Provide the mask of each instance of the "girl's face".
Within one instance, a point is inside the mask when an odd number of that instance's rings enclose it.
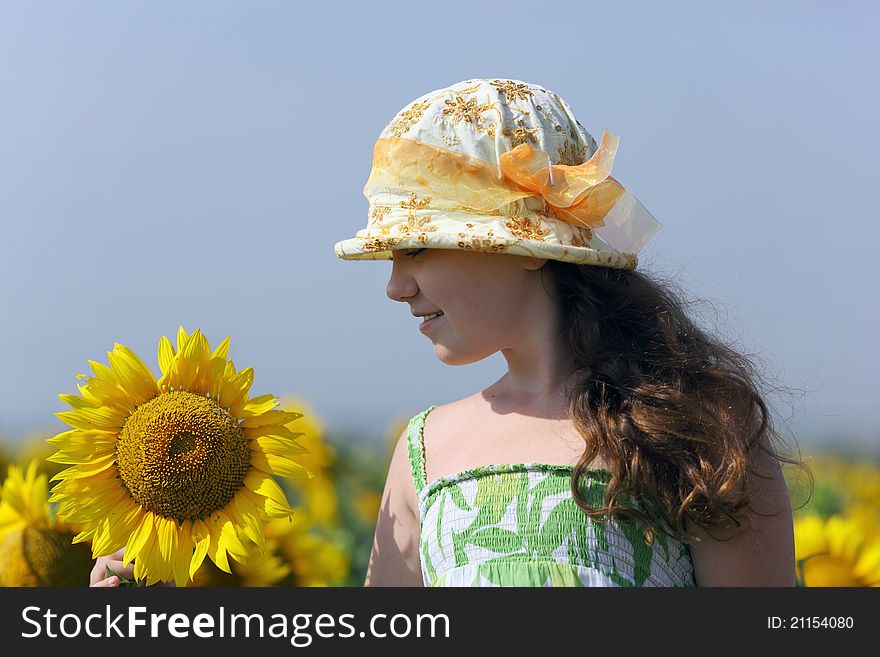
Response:
[[[537,258],[452,249],[404,249],[394,251],[391,276],[386,289],[388,298],[408,303],[413,314],[421,315],[442,311],[443,315],[431,321],[423,331],[433,342],[437,356],[449,365],[461,365],[479,361],[502,349],[513,348],[519,344],[530,300],[541,289],[539,269],[545,261]],[[422,321],[421,317],[413,320],[413,330],[417,330]]]

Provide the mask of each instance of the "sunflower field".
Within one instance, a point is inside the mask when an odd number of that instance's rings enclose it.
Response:
[[[363,586],[385,478],[395,442],[414,413],[402,411],[381,436],[333,434],[299,394],[250,396],[253,369],[238,370],[228,357],[229,337],[213,349],[198,329],[190,334],[180,327],[174,343],[164,336],[158,343],[159,378],[137,355],[118,343],[108,355],[109,365],[90,360],[92,375],[80,375],[79,395],[58,395],[72,410],[57,414],[70,428],[61,432],[35,430],[24,436],[0,438],[0,586],[87,586],[95,557],[125,548],[125,562],[134,562],[134,585],[173,582],[178,586],[311,587]],[[864,454],[807,452],[803,458],[813,477],[812,496],[803,471],[784,468],[794,514],[798,587],[880,587],[880,458]]]

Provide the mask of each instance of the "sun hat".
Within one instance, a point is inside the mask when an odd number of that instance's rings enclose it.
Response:
[[[369,202],[368,224],[352,238],[335,243],[335,255],[346,260],[391,260],[393,249],[426,248],[458,249],[531,256],[577,263],[631,269],[637,267],[637,254],[662,226],[610,173],[620,138],[605,130],[598,145],[559,95],[540,86],[512,79],[469,79],[423,95],[407,105],[387,123],[374,145],[372,168],[363,192]]]

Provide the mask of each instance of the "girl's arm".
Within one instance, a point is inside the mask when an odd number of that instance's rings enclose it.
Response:
[[[374,540],[364,586],[423,586],[419,550],[420,530],[417,512],[412,508],[415,501],[415,488],[412,482],[407,449],[407,435],[405,430],[397,442],[389,468],[377,521]]]
[[[753,468],[766,479],[750,473],[750,482],[752,499],[750,505],[764,516],[749,512],[754,528],[748,531],[748,525],[743,519],[741,527],[727,530],[711,529],[712,535],[723,540],[714,540],[698,527],[697,534],[703,538],[700,542],[691,542],[689,547],[694,565],[697,586],[731,587],[758,586],[795,587],[796,577],[793,520],[788,489],[778,461],[758,448]],[[685,528],[691,533],[693,526],[685,521]]]

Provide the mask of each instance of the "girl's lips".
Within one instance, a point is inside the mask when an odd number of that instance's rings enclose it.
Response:
[[[423,332],[432,327],[438,320],[442,319],[445,315],[441,314],[430,319],[424,320],[422,322],[419,326],[419,330]]]

